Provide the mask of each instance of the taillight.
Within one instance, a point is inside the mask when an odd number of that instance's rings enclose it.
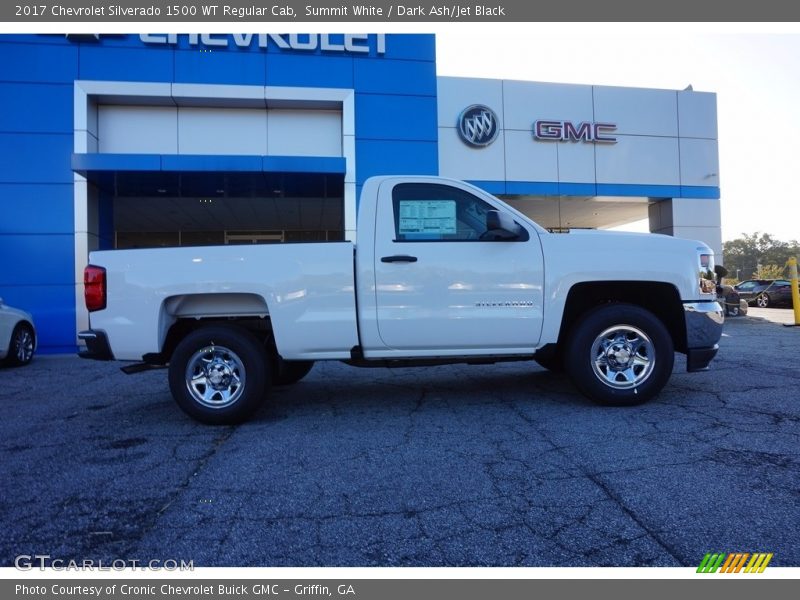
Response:
[[[90,265],[84,269],[84,292],[86,308],[91,312],[101,310],[106,308],[106,268]]]

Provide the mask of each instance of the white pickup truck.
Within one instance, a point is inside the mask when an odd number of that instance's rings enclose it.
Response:
[[[653,397],[664,387],[672,371],[675,351],[686,353],[688,371],[705,370],[717,351],[724,317],[715,295],[713,252],[703,243],[660,235],[581,231],[550,233],[498,199],[467,183],[434,177],[387,176],[366,181],[359,206],[357,245],[350,242],[95,251],[85,272],[85,297],[92,329],[78,333],[87,346],[79,355],[90,359],[140,361],[122,370],[129,372],[167,365],[171,393],[184,412],[205,423],[220,424],[244,421],[263,403],[271,385],[287,385],[303,378],[317,360],[338,360],[354,366],[411,366],[529,360],[553,370],[565,370],[576,387],[596,402],[608,405],[636,405]]]

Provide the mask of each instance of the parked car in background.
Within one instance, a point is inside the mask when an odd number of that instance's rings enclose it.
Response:
[[[11,366],[20,366],[28,364],[33,357],[36,346],[36,334],[32,316],[27,312],[5,305],[0,297],[0,363]]]
[[[733,287],[741,298],[746,300],[749,304],[764,308],[769,306],[791,304],[791,285],[790,281],[782,279],[755,279],[742,282]]]

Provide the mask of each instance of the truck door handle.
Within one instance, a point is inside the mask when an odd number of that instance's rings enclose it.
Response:
[[[381,262],[387,263],[400,262],[417,262],[418,258],[414,256],[404,255],[395,255],[391,256],[386,256],[381,258]]]

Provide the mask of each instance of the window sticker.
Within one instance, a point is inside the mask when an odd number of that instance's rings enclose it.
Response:
[[[399,229],[398,234],[402,235],[415,234],[430,234],[443,235],[456,233],[456,200],[399,200]]]

